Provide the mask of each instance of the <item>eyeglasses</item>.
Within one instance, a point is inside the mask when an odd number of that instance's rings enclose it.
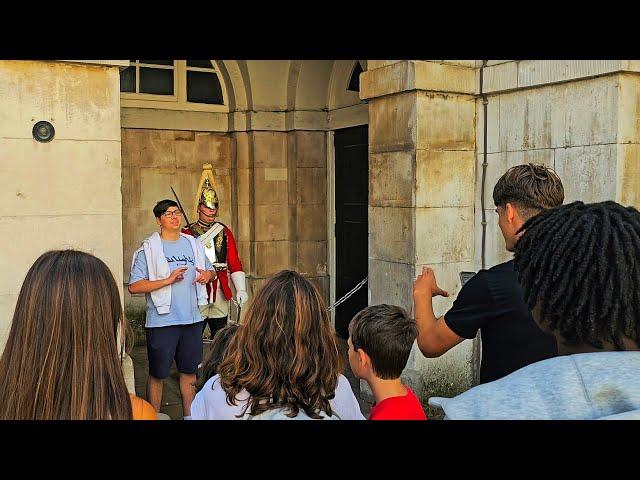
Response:
[[[179,217],[183,214],[178,210],[174,210],[176,211],[167,211],[166,213],[162,214],[163,217],[167,218],[178,217]]]

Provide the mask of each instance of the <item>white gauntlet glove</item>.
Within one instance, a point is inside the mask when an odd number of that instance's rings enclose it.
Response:
[[[245,272],[241,271],[237,271],[230,274],[232,280],[236,290],[236,299],[237,303],[241,306],[248,301],[249,297],[246,290],[245,277]]]

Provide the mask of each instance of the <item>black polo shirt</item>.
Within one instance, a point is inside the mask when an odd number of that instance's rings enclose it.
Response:
[[[523,295],[512,260],[485,270],[481,270],[462,287],[451,309],[445,314],[444,319],[451,330],[463,338],[472,339],[480,329],[482,345],[482,356],[480,372],[480,382],[485,383],[501,378],[527,365],[545,359],[557,356],[557,346],[554,337],[546,334],[539,329],[523,299]]]

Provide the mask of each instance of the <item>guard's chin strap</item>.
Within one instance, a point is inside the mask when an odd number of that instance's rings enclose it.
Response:
[[[202,220],[198,219],[197,224],[201,227],[207,230],[211,228],[215,222],[215,221],[209,224],[201,221]]]

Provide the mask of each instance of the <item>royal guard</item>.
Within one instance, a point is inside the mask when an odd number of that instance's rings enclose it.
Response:
[[[212,339],[218,330],[226,325],[229,314],[229,302],[232,297],[232,293],[229,282],[233,282],[236,292],[236,303],[241,307],[249,298],[246,288],[245,275],[232,231],[224,224],[216,220],[219,206],[211,164],[205,164],[196,199],[198,220],[184,228],[182,232],[194,236],[201,242],[207,256],[217,272],[217,276],[207,286],[209,304],[200,308],[204,319],[202,329],[204,333],[205,325],[209,325]]]

